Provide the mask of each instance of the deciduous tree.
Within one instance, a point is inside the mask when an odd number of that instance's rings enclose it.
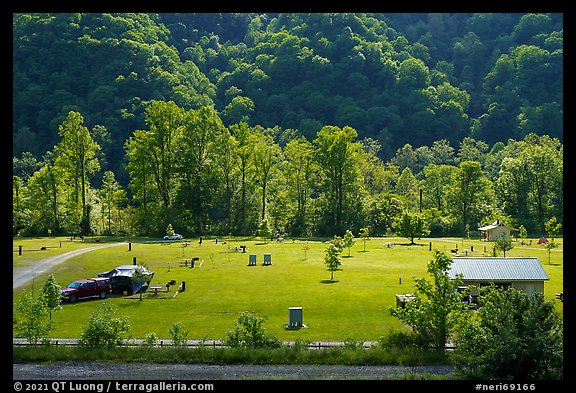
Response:
[[[93,139],[89,130],[84,124],[84,119],[80,113],[71,110],[64,121],[58,128],[61,140],[55,148],[55,165],[61,169],[63,175],[71,184],[69,209],[80,212],[76,228],[84,234],[91,232],[89,212],[90,208],[87,203],[87,193],[89,185],[88,175],[96,172],[100,169],[100,165],[95,153],[101,148]]]
[[[344,233],[343,225],[345,221],[345,207],[350,203],[349,199],[352,194],[352,189],[357,178],[357,169],[355,165],[356,155],[361,147],[355,140],[357,133],[353,128],[346,126],[341,129],[335,126],[324,126],[318,133],[315,140],[317,159],[325,179],[324,186],[324,191],[326,199],[326,215],[328,220],[328,228],[333,233]]]
[[[494,248],[503,252],[503,256],[506,257],[506,251],[512,250],[514,246],[513,246],[511,238],[508,236],[503,236],[495,240]]]
[[[49,317],[50,313],[50,309],[47,304],[45,296],[37,296],[36,298],[29,292],[25,290],[18,299],[14,308],[15,313],[14,318],[14,329],[16,334],[26,338],[30,343],[35,344],[42,340],[47,339],[49,332],[54,328],[54,323]]]
[[[431,275],[432,281],[421,278],[415,280],[415,298],[407,302],[403,308],[391,308],[390,313],[410,326],[416,335],[419,344],[423,347],[442,351],[446,350],[446,344],[455,332],[461,317],[463,308],[462,295],[457,291],[462,282],[461,277],[451,278],[449,273],[452,262],[451,257],[442,252],[436,250],[433,255],[433,259],[428,263],[427,272]]]
[[[240,179],[240,198],[236,205],[235,220],[235,231],[239,234],[247,234],[256,229],[257,222],[250,219],[251,215],[250,206],[249,202],[252,196],[251,191],[253,187],[252,179],[254,174],[253,149],[251,134],[252,136],[253,131],[249,125],[243,121],[239,123],[231,125],[230,130],[236,141],[235,148],[235,153],[238,158],[237,162]]]
[[[204,106],[197,110],[189,110],[184,114],[181,138],[177,144],[176,162],[181,184],[178,195],[178,206],[184,212],[189,213],[189,225],[196,233],[201,234],[205,231],[206,226],[210,223],[209,213],[215,202],[213,197],[218,187],[218,178],[215,166],[218,144],[224,134],[228,133],[219,116],[213,107]]]
[[[145,148],[141,151],[146,153],[152,167],[152,182],[153,180],[164,207],[168,208],[172,206],[174,196],[177,190],[176,173],[176,158],[179,137],[182,131],[182,121],[184,114],[184,110],[176,105],[173,101],[152,101],[146,109],[146,123],[149,128],[142,140]]]
[[[363,250],[365,253],[366,249],[366,241],[369,240],[369,228],[367,227],[363,227],[362,229],[361,227],[359,234],[360,236],[363,240],[363,246],[364,246]]]
[[[352,231],[349,229],[347,229],[343,238],[344,246],[348,248],[348,256],[350,256],[350,252],[351,246],[355,244],[354,236]]]
[[[481,211],[480,207],[491,204],[492,198],[490,185],[489,181],[482,172],[480,163],[475,161],[463,161],[458,165],[458,170],[454,172],[449,194],[449,208],[459,219],[463,229],[468,224],[473,224],[470,220],[473,214],[477,214]]]
[[[482,290],[479,300],[482,305],[477,312],[462,322],[456,342],[455,356],[458,373],[468,379],[489,380],[487,379],[524,381],[535,380],[561,379],[563,363],[563,324],[561,316],[557,313],[553,302],[545,300],[542,294],[536,293],[529,295],[515,288],[504,289],[491,286]]]
[[[406,211],[402,216],[396,219],[394,226],[397,235],[403,237],[407,238],[410,242],[410,244],[414,244],[414,239],[417,237],[427,236],[430,232],[427,224],[425,219],[423,215],[419,213],[411,213]]]
[[[255,172],[255,176],[262,190],[261,211],[261,220],[266,219],[266,207],[268,184],[276,168],[277,163],[282,161],[282,151],[279,145],[275,143],[272,137],[261,132],[256,132],[251,136],[252,140],[252,158]]]
[[[118,182],[116,181],[114,173],[111,171],[106,171],[103,176],[102,185],[101,189],[99,190],[101,203],[102,215],[106,220],[106,231],[111,234],[113,233],[112,228],[112,221],[113,211],[118,208],[122,202],[126,201],[126,194]]]
[[[43,286],[40,291],[40,296],[43,296],[47,306],[50,312],[50,319],[52,319],[52,311],[61,309],[62,296],[60,290],[60,286],[55,279],[55,277],[52,273],[48,278]]]
[[[329,243],[325,250],[324,262],[328,269],[331,273],[331,279],[333,282],[334,271],[338,270],[341,263],[339,255],[341,250],[333,243]]]
[[[284,154],[286,161],[286,167],[285,174],[288,194],[292,200],[295,200],[296,210],[294,213],[291,225],[291,232],[295,235],[300,235],[304,234],[306,229],[308,208],[310,201],[310,194],[313,188],[313,181],[317,178],[316,173],[317,165],[314,155],[314,147],[305,137],[301,137],[290,140],[284,148]]]

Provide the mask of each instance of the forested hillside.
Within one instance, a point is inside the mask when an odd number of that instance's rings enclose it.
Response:
[[[13,14],[13,83],[14,233],[163,233],[168,223],[188,235],[205,233],[242,234],[277,232],[283,235],[329,235],[368,226],[373,234],[389,234],[402,211],[423,214],[434,234],[462,233],[466,228],[475,229],[480,221],[500,217],[539,233],[552,217],[562,222],[563,58],[563,14],[456,13],[412,14],[293,13],[283,14],[218,13],[184,14],[86,14]]]

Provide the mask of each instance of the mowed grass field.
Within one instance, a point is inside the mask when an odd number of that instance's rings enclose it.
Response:
[[[395,294],[413,293],[415,278],[431,278],[425,270],[433,255],[429,247],[451,254],[450,250],[458,247],[460,256],[490,256],[493,244],[460,238],[419,239],[416,245],[408,245],[407,239],[387,237],[367,240],[357,239],[350,251],[346,248],[342,251],[341,269],[334,272],[334,281],[324,263],[325,240],[287,240],[280,242],[250,238],[204,239],[201,245],[198,238],[174,242],[163,241],[144,243],[147,239],[131,240],[131,251],[127,239],[114,240],[126,243],[118,246],[100,249],[76,256],[56,266],[49,272],[37,272],[31,282],[13,291],[14,302],[24,289],[37,292],[51,273],[62,287],[74,280],[91,277],[120,265],[133,264],[134,258],[155,273],[152,284],[164,285],[173,279],[178,283],[165,293],[151,294],[128,296],[114,295],[105,300],[82,300],[75,304],[64,304],[61,310],[52,313],[55,326],[51,337],[79,337],[91,314],[104,301],[116,306],[118,314],[127,318],[132,328],[125,338],[143,338],[152,331],[161,339],[171,339],[169,331],[175,322],[181,323],[188,332],[188,339],[222,340],[242,311],[250,311],[267,318],[264,324],[267,333],[287,341],[376,341],[389,330],[403,328],[403,323],[389,315],[389,308],[396,305]],[[561,247],[551,250],[549,263],[547,250],[532,238],[532,246],[514,242],[514,248],[506,252],[506,256],[537,256],[551,280],[545,282],[545,298],[555,302],[558,312],[563,313],[562,303],[555,299],[555,294],[563,291],[563,239],[556,239]],[[32,265],[45,258],[77,249],[106,243],[93,243],[94,238],[70,242],[68,238],[13,239],[14,251],[22,244],[24,253],[13,252],[13,269]],[[309,327],[297,330],[286,330],[289,307],[303,307],[303,322]],[[182,266],[182,259],[199,258],[194,268]],[[264,254],[271,254],[271,266],[263,266]],[[248,266],[250,254],[257,256],[257,266]],[[185,291],[177,293],[177,287],[185,280]],[[101,237],[99,241],[115,241]],[[246,246],[245,254],[239,247]]]

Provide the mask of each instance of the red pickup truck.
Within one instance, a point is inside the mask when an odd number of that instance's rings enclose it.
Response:
[[[73,281],[65,287],[60,290],[62,296],[62,300],[67,302],[74,303],[79,299],[90,297],[98,297],[101,299],[105,299],[112,290],[110,279],[106,278],[102,278],[90,278],[89,279]]]

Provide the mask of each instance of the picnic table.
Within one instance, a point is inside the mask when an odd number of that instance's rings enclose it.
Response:
[[[148,293],[153,293],[156,295],[160,292],[167,292],[168,290],[163,288],[165,287],[161,285],[150,285],[146,291]]]
[[[200,258],[198,257],[194,257],[190,259],[183,259],[181,263],[182,264],[185,266],[189,266],[187,265],[190,264],[190,267],[193,268],[195,264],[196,261],[199,261]]]

